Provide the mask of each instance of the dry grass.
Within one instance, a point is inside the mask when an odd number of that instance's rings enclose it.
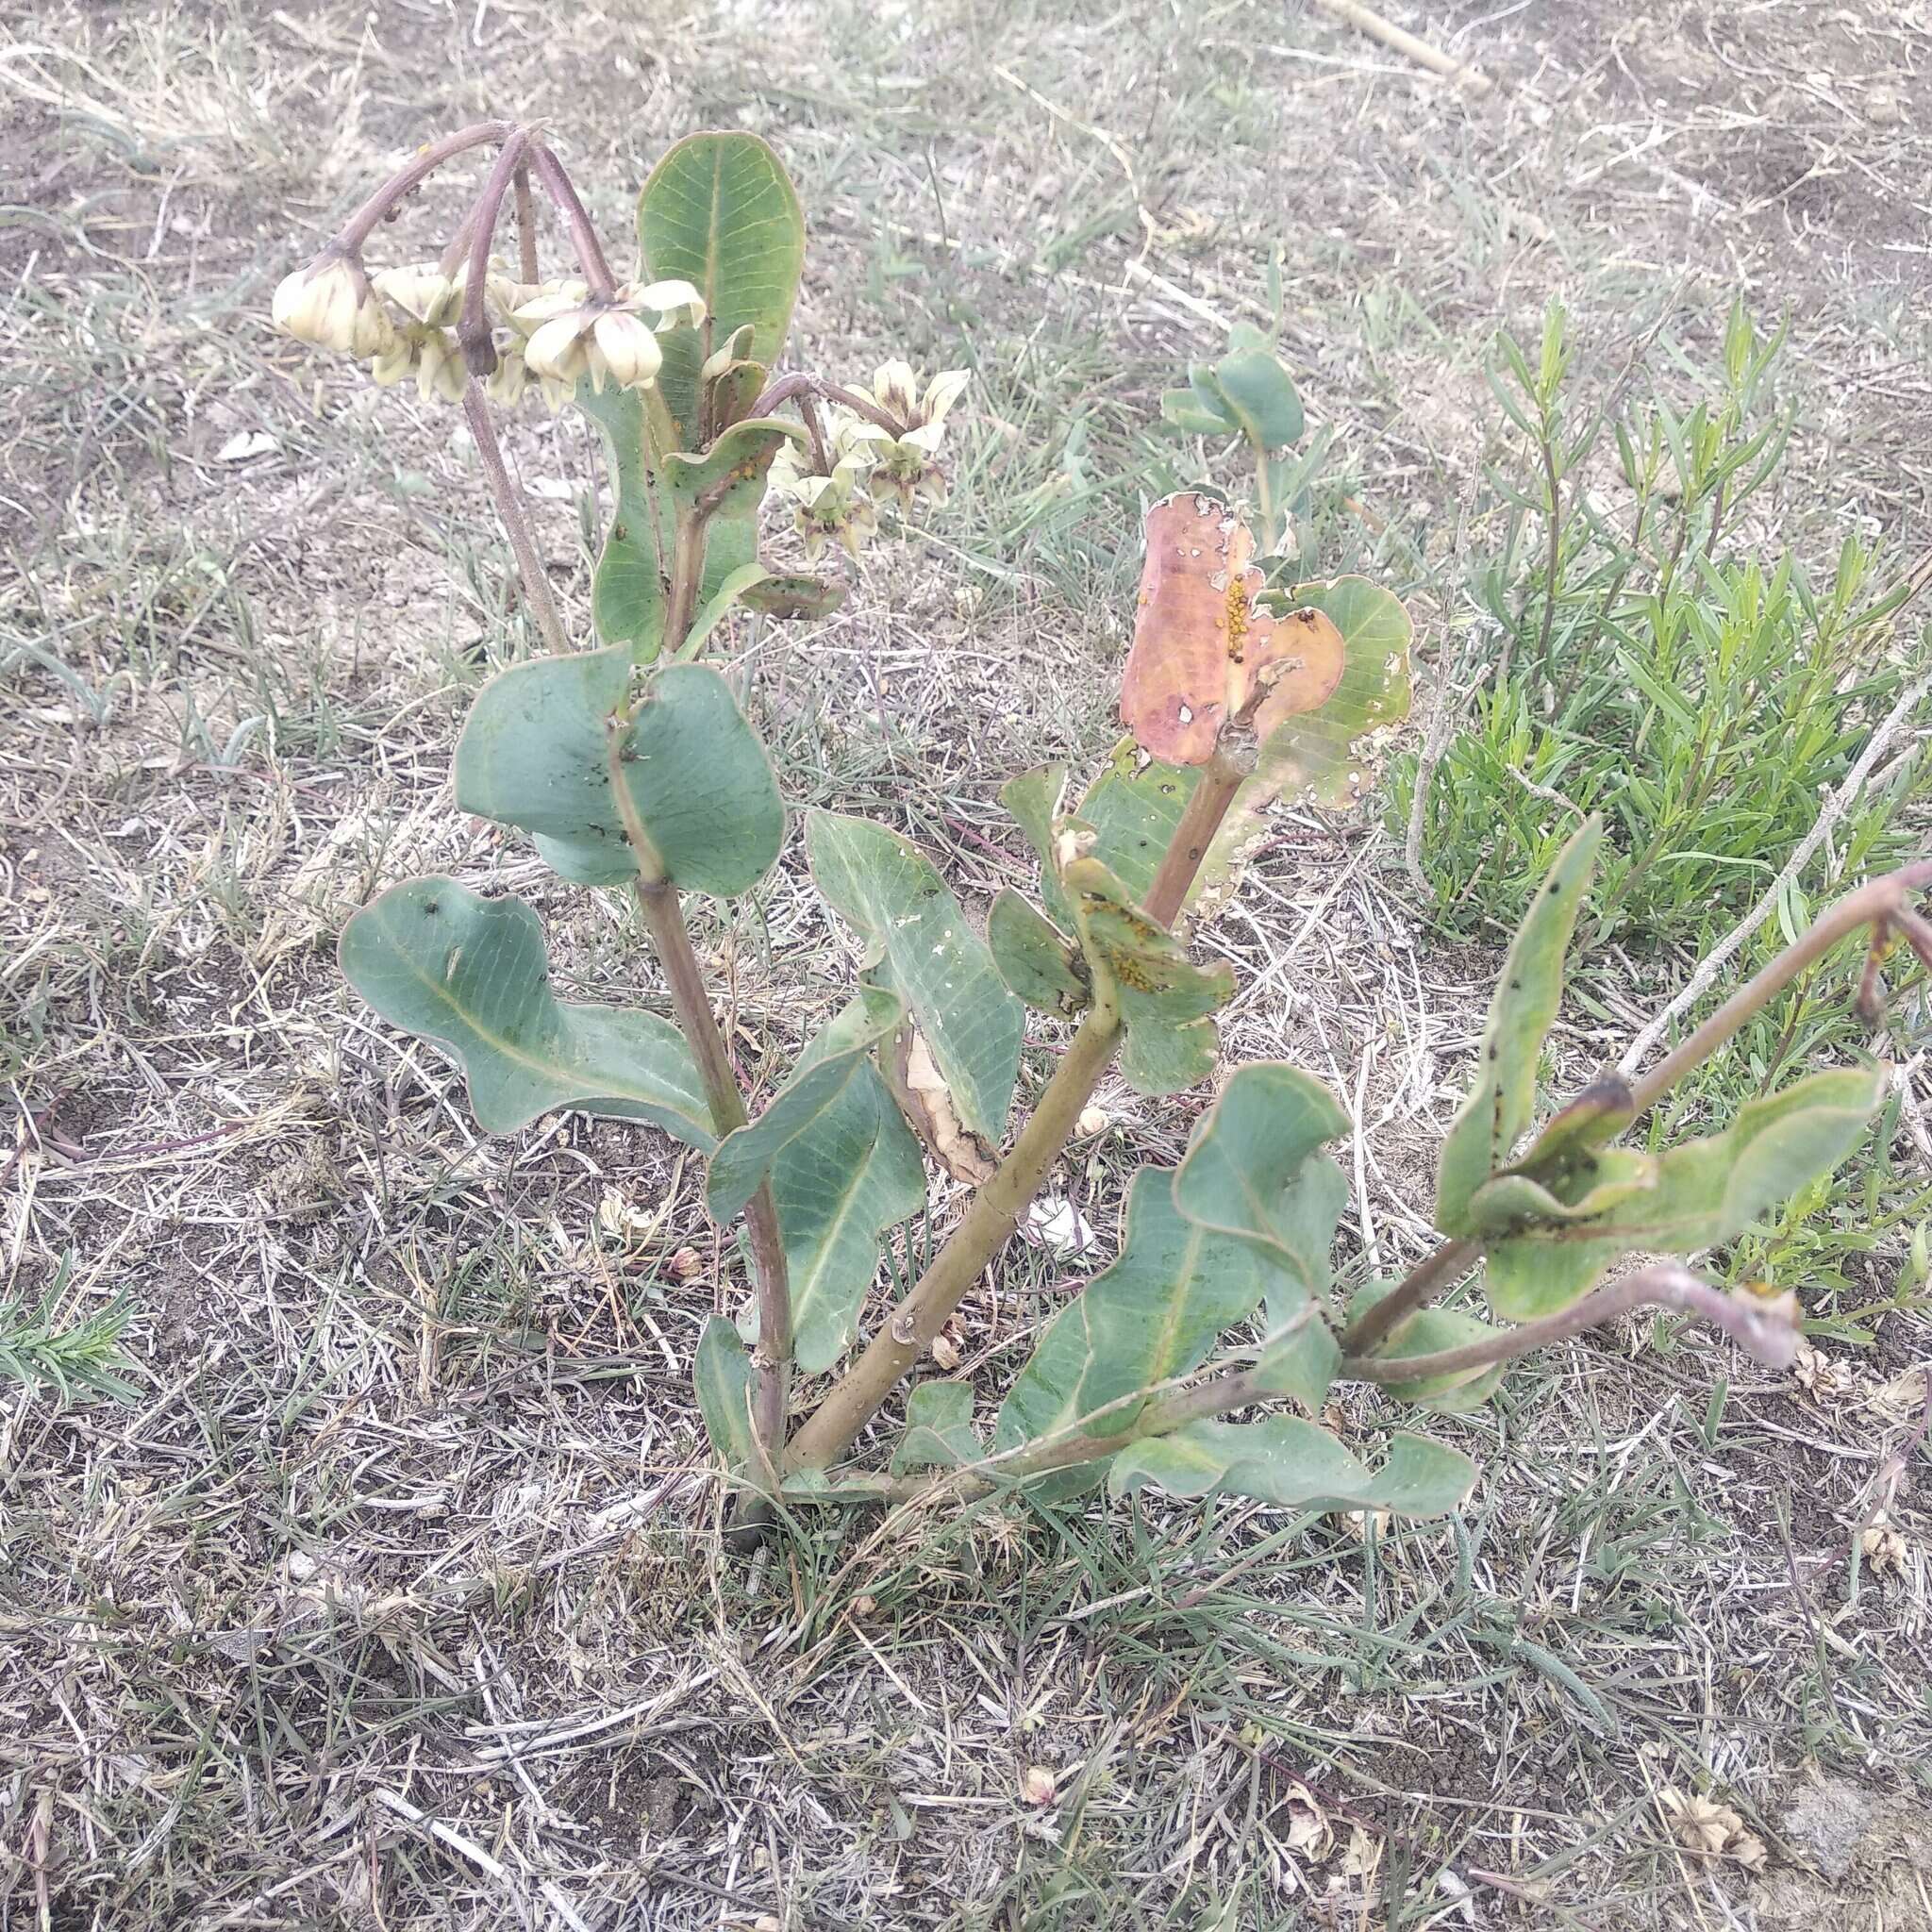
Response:
[[[1707,338],[1735,288],[1796,310],[1811,446],[1776,512],[1809,541],[1858,520],[1923,548],[1924,225],[1932,36],[1907,8],[1797,6],[1636,21],[1614,9],[1442,6],[1410,22],[1509,83],[1475,108],[1364,39],[1274,8],[708,7],[78,8],[45,0],[0,39],[0,921],[11,1123],[1,1298],[60,1287],[63,1321],[127,1297],[134,1404],[70,1407],[11,1391],[0,1416],[0,1924],[55,1927],[910,1926],[1926,1925],[1927,1561],[1905,1371],[1932,1353],[1923,1318],[1892,1315],[1839,1385],[1765,1381],[1695,1338],[1608,1337],[1451,1429],[1487,1471],[1465,1522],[1374,1535],[1251,1507],[811,1524],[747,1568],[722,1557],[686,1366],[699,1321],[742,1292],[739,1255],[705,1223],[698,1174],[647,1134],[567,1119],[484,1141],[436,1057],[373,1024],[334,975],[333,933],[379,882],[432,867],[537,896],[566,977],[601,991],[639,974],[628,923],[447,807],[447,748],[486,668],[527,644],[467,448],[445,415],[361,391],[264,330],[267,291],[391,153],[485,108],[550,117],[609,233],[661,142],[690,126],[748,123],[781,143],[815,219],[799,358],[860,370],[890,345],[982,376],[958,507],[868,570],[848,615],[763,642],[763,716],[793,799],[881,814],[944,852],[969,895],[1017,874],[995,787],[1024,764],[1102,744],[1154,392],[1232,316],[1263,316],[1270,246],[1288,263],[1287,341],[1383,536],[1337,529],[1335,558],[1391,573],[1429,614],[1427,649],[1461,620],[1452,530],[1485,455],[1480,343],[1559,291],[1607,359],[1661,312]],[[1243,978],[1231,1045],[1291,1054],[1349,1095],[1363,1120],[1350,1238],[1390,1265],[1422,1243],[1427,1156],[1471,1041],[1490,962],[1431,950],[1379,835],[1291,817],[1216,938]],[[841,993],[841,946],[791,876],[705,941],[727,974],[752,1065],[768,1025],[788,1048]],[[509,439],[568,607],[582,615],[599,463],[580,430],[532,416]],[[1110,1091],[1111,1126],[1060,1177],[1105,1232],[1130,1166],[1175,1152],[1188,1120]],[[1025,1250],[972,1310],[990,1384],[1080,1277]],[[1663,1789],[1711,1790],[1772,1842],[1768,1876],[1680,1855],[1657,1813]],[[1881,1503],[1907,1535],[1901,1569],[1860,1568],[1855,1534]],[[1622,1037],[1585,1019],[1567,1048],[1586,1067]]]

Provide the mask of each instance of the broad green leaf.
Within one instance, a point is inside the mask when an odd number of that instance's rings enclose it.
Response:
[[[1074,930],[1074,912],[1060,886],[1055,845],[1055,827],[1059,818],[1068,772],[1063,764],[1050,764],[1008,780],[999,792],[1000,801],[1021,827],[1041,863],[1040,894],[1050,917],[1065,932]]]
[[[696,1068],[677,1028],[647,1011],[560,1004],[551,991],[541,929],[535,911],[516,899],[486,900],[447,877],[430,876],[396,886],[349,919],[340,944],[341,968],[360,996],[389,1023],[445,1045],[464,1068],[476,1122],[489,1133],[510,1132],[541,1113],[562,1108],[651,1121],[701,1151],[713,1145],[710,1118]]]
[[[752,1423],[752,1366],[743,1344],[729,1322],[713,1315],[702,1330],[694,1360],[694,1383],[701,1411],[714,1454],[727,1474],[758,1473],[761,1467]]]
[[[1219,391],[1246,439],[1259,451],[1274,450],[1300,441],[1305,426],[1299,393],[1283,362],[1269,347],[1255,347],[1234,351],[1215,365],[1214,377]]]
[[[1121,1400],[1191,1372],[1204,1361],[1223,1329],[1251,1314],[1265,1291],[1281,1287],[1272,1269],[1249,1245],[1187,1222],[1174,1208],[1171,1173],[1144,1167],[1134,1177],[1127,1205],[1124,1239],[1118,1258],[1053,1320],[1001,1407],[994,1446],[1003,1451],[1076,1424],[1101,1408],[1121,1401],[1097,1426],[1107,1435],[1131,1428],[1140,1405]]]
[[[578,383],[575,403],[603,433],[613,483],[611,520],[592,579],[592,618],[598,635],[609,644],[624,645],[640,663],[657,658],[662,640],[674,526],[672,506],[656,489],[649,466],[641,403],[636,391],[611,384],[599,393],[586,378]]]
[[[1884,1069],[1822,1071],[1740,1108],[1727,1130],[1655,1156],[1655,1186],[1640,1189],[1607,1187],[1586,1172],[1564,1182],[1566,1191],[1601,1191],[1600,1210],[1548,1225],[1530,1225],[1485,1243],[1487,1291],[1492,1312],[1505,1321],[1525,1321],[1564,1308],[1585,1292],[1620,1256],[1632,1251],[1687,1256],[1732,1239],[1844,1159],[1863,1140],[1885,1097],[1890,1075]],[[1621,1150],[1607,1150],[1599,1160],[1616,1164]]]
[[[613,478],[613,514],[592,581],[592,616],[599,635],[611,644],[623,643],[639,663],[654,660],[661,646],[678,512],[705,498],[708,513],[704,564],[698,596],[700,608],[715,603],[728,582],[757,563],[758,514],[771,460],[784,441],[803,433],[792,425],[763,419],[733,425],[712,449],[726,452],[722,465],[690,456],[667,457],[658,472],[654,468],[638,392],[612,385],[597,393],[587,379],[578,383],[576,405],[603,432]],[[673,341],[692,332],[683,329],[664,339],[667,354]]]
[[[1290,1395],[1313,1414],[1319,1413],[1341,1361],[1341,1349],[1318,1305],[1311,1307],[1305,1290],[1298,1283],[1287,1291],[1270,1296],[1266,1334],[1249,1373],[1255,1386],[1260,1392]]]
[[[804,573],[770,573],[740,592],[740,601],[747,608],[778,619],[820,618],[835,613],[846,601],[849,587],[836,579],[819,578]]]
[[[1338,1163],[1321,1151],[1324,1143],[1348,1132],[1349,1115],[1319,1081],[1284,1062],[1256,1062],[1241,1067],[1197,1126],[1173,1184],[1176,1209],[1191,1222],[1245,1241],[1290,1277],[1319,1297],[1328,1288],[1336,1225],[1349,1191]]]
[[[461,808],[532,832],[547,860],[567,877],[591,884],[622,884],[637,870],[611,792],[610,720],[625,705],[633,670],[623,646],[596,652],[527,660],[498,675],[478,694],[456,752],[456,791]],[[708,666],[674,663],[650,675],[616,759],[629,798],[671,880],[678,886],[727,897],[749,890],[774,861],[783,840],[784,816],[770,762],[722,676]]]
[[[664,363],[658,379],[671,411],[691,444],[696,440],[698,372],[707,358],[743,327],[750,326],[749,359],[775,365],[788,330],[804,259],[805,223],[796,193],[775,152],[755,134],[738,132],[703,132],[680,140],[666,152],[644,183],[638,208],[639,243],[648,280],[683,279],[694,285],[706,301],[707,318],[699,329],[674,329],[663,338]]]
[[[985,941],[975,934],[932,864],[907,841],[881,825],[821,810],[807,819],[807,854],[814,879],[826,902],[864,939],[886,983],[903,996],[949,1091],[961,1125],[995,1145],[1003,1139],[1016,1080],[1024,1024],[1023,1004],[1005,988]]]
[[[1208,969],[1194,965],[1171,933],[1134,904],[1120,880],[1095,859],[1083,857],[1064,868],[1063,884],[1074,901],[1084,953],[1096,985],[1109,989],[1118,1003],[1124,1029],[1120,1066],[1124,1075],[1139,1092],[1160,1094],[1180,1091],[1208,1077],[1213,1070],[1219,1034],[1209,1015],[1233,994],[1233,971],[1223,962]]]
[[[689,660],[700,655],[707,641],[736,606],[745,602],[749,592],[768,580],[771,574],[759,563],[752,562],[734,570],[711,598],[699,608],[676,655],[680,660]]]
[[[1561,1000],[1565,956],[1588,887],[1601,837],[1601,821],[1592,817],[1564,845],[1508,949],[1480,1046],[1476,1084],[1448,1131],[1440,1157],[1436,1224],[1445,1234],[1463,1237],[1474,1231],[1468,1209],[1472,1195],[1492,1174],[1507,1167],[1533,1117],[1539,1057]]]
[[[1116,874],[1137,904],[1145,899],[1184,809],[1200,779],[1199,770],[1151,759],[1128,737],[1116,745],[1079,805],[1078,818],[1093,829],[1095,840],[1089,856]]]
[[[1074,1017],[1091,1001],[1085,956],[1014,889],[1004,887],[994,899],[988,917],[988,942],[996,967],[1007,988],[1029,1006],[1062,1018]]]
[[[974,1391],[969,1382],[931,1379],[914,1387],[908,1397],[906,1432],[890,1463],[894,1475],[932,1467],[956,1467],[979,1460],[986,1452],[973,1426]]]
[[[756,1119],[724,1138],[711,1158],[707,1190],[707,1208],[715,1221],[725,1224],[738,1216],[786,1149],[810,1137],[864,1066],[873,1048],[894,1032],[904,1017],[902,1004],[895,994],[879,988],[864,988],[812,1044],[798,1070]]]
[[[1377,1359],[1398,1359],[1433,1354],[1490,1339],[1496,1331],[1479,1319],[1453,1309],[1429,1307],[1417,1310],[1373,1351]],[[1488,1400],[1501,1381],[1507,1365],[1498,1362],[1488,1367],[1379,1385],[1386,1395],[1442,1413],[1471,1412]],[[1396,1286],[1393,1280],[1381,1280],[1358,1292],[1350,1308],[1351,1318],[1357,1318]]]
[[[1149,1485],[1184,1499],[1226,1492],[1289,1507],[1385,1510],[1406,1518],[1448,1514],[1457,1508],[1474,1483],[1475,1468],[1467,1457],[1429,1439],[1400,1433],[1390,1436],[1388,1459],[1380,1471],[1371,1472],[1324,1428],[1296,1418],[1272,1417],[1250,1424],[1197,1422],[1171,1434],[1132,1444],[1116,1454],[1109,1472],[1109,1490],[1124,1498]]]
[[[1183,433],[1220,437],[1234,433],[1237,425],[1228,416],[1205,407],[1191,389],[1178,389],[1162,392],[1160,400],[1160,414],[1164,421]]]
[[[758,1120],[726,1139],[713,1159],[708,1201],[721,1221],[736,1213],[767,1174],[771,1179],[787,1262],[795,1359],[807,1374],[825,1372],[851,1347],[865,1298],[878,1273],[881,1231],[919,1210],[925,1199],[925,1172],[917,1143],[869,1055],[896,1026],[901,1009],[897,997],[868,989],[807,1047],[791,1080]],[[747,1316],[756,1338],[756,1307]]]

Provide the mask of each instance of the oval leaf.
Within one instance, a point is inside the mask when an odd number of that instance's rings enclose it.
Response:
[[[906,839],[866,821],[816,810],[807,820],[807,852],[813,876],[824,899],[864,939],[886,983],[903,995],[949,1090],[962,1126],[996,1145],[1004,1138],[1024,1039],[1024,1008],[1003,984],[986,943],[974,933],[934,867]]]
[[[699,371],[714,350],[749,326],[748,358],[770,366],[775,364],[789,327],[804,260],[805,223],[796,192],[774,151],[755,134],[704,131],[680,140],[666,152],[646,180],[638,203],[638,241],[648,278],[689,280],[706,300],[706,320],[698,329],[678,328],[665,334],[658,384],[688,445],[697,442]]]
[[[1349,1190],[1340,1168],[1321,1148],[1349,1131],[1349,1115],[1319,1081],[1284,1062],[1254,1062],[1236,1070],[1221,1096],[1197,1125],[1173,1185],[1177,1210],[1191,1221],[1243,1241],[1315,1295],[1325,1292],[1331,1278],[1331,1254],[1337,1224]]]
[[[1139,1406],[1122,1400],[1199,1367],[1224,1328],[1252,1313],[1265,1292],[1281,1285],[1261,1256],[1248,1245],[1188,1222],[1175,1210],[1170,1172],[1143,1167],[1134,1178],[1127,1204],[1124,1237],[1119,1257],[1054,1319],[1000,1408],[994,1445],[1000,1452],[1074,1426],[1105,1407],[1110,1410],[1099,1426],[1107,1435],[1131,1429]]]
[[[1296,1508],[1386,1510],[1400,1517],[1420,1518],[1448,1514],[1458,1507],[1474,1481],[1475,1468],[1467,1457],[1429,1439],[1397,1432],[1390,1437],[1388,1460],[1380,1471],[1371,1472],[1326,1430],[1308,1421],[1274,1416],[1252,1424],[1197,1422],[1171,1434],[1130,1445],[1117,1453],[1109,1472],[1109,1491],[1120,1498],[1150,1486],[1185,1498],[1225,1492]]]
[[[486,900],[447,877],[432,876],[398,885],[349,919],[340,944],[341,968],[359,994],[389,1023],[447,1046],[464,1069],[477,1123],[491,1133],[509,1132],[544,1112],[562,1108],[652,1121],[690,1145],[708,1150],[714,1141],[698,1072],[675,1026],[643,1011],[561,1004],[551,991],[541,925],[532,908],[516,899]]]
[[[1561,1001],[1566,953],[1588,888],[1601,837],[1601,821],[1592,817],[1567,841],[1510,944],[1482,1038],[1475,1085],[1449,1129],[1440,1155],[1436,1226],[1447,1235],[1465,1236],[1474,1231],[1468,1211],[1472,1195],[1490,1176],[1507,1166],[1516,1145],[1532,1123],[1540,1053]]]
[[[632,674],[626,652],[614,646],[599,652],[530,660],[504,671],[479,692],[457,749],[457,800],[464,808],[532,832],[548,860],[564,875],[587,884],[618,884],[634,876],[638,868],[611,793],[610,718],[624,708]],[[708,665],[669,665],[649,676],[616,763],[629,799],[672,882],[682,887],[727,897],[750,890],[775,860],[784,837],[784,813],[769,760],[723,677]]]

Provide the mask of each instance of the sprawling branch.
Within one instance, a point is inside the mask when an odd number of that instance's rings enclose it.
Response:
[[[1720,1290],[1675,1262],[1659,1262],[1591,1292],[1560,1312],[1494,1333],[1483,1341],[1424,1355],[1405,1357],[1344,1356],[1338,1368],[1339,1376],[1378,1383],[1406,1383],[1476,1372],[1563,1340],[1644,1306],[1663,1306],[1709,1321],[1766,1366],[1784,1369],[1794,1359],[1799,1334],[1792,1296],[1761,1299]]]
[[[1932,859],[1919,860],[1855,890],[1820,916],[1808,930],[1774,958],[1631,1089],[1635,1115],[1646,1111],[1695,1068],[1707,1060],[1810,966],[1851,934],[1870,926],[1874,957],[1895,934],[1902,937],[1932,972],[1932,929],[1912,906],[1912,895],[1932,886]],[[1477,1242],[1457,1239],[1441,1242],[1393,1290],[1350,1324],[1341,1340],[1345,1357],[1360,1360],[1438,1291],[1472,1267],[1481,1252]],[[1401,1374],[1381,1379],[1410,1380],[1416,1372],[1405,1364]]]

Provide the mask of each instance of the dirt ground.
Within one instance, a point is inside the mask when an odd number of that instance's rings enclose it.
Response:
[[[1438,4],[1388,10],[1493,83],[1459,88],[1311,5],[27,5],[0,23],[0,1033],[9,1087],[1,1299],[55,1295],[63,1321],[125,1305],[133,1402],[66,1407],[0,1382],[0,1928],[903,1927],[1932,1927],[1927,1526],[1912,1435],[1932,1328],[1899,1313],[1824,1386],[1758,1373],[1698,1336],[1590,1341],[1446,1430],[1485,1470],[1464,1519],[1377,1533],[1246,1507],[822,1525],[746,1564],[724,1555],[686,1364],[701,1319],[742,1297],[741,1257],[705,1220],[699,1165],[625,1124],[556,1117],[502,1141],[479,1135],[438,1056],[375,1023],[334,971],[341,922],[385,882],[433,869],[534,898],[567,988],[652,996],[627,917],[449,803],[448,752],[476,684],[528,638],[460,421],[270,335],[269,292],[412,143],[488,112],[545,120],[612,240],[655,154],[693,127],[753,126],[782,151],[812,222],[795,361],[859,375],[889,353],[976,374],[951,505],[905,544],[872,552],[843,613],[763,638],[764,718],[790,800],[885,816],[924,841],[974,907],[1024,870],[997,787],[1041,758],[1100,753],[1137,571],[1133,477],[1160,389],[1285,282],[1284,344],[1376,531],[1335,562],[1382,572],[1413,602],[1424,671],[1467,623],[1454,534],[1489,453],[1483,344],[1558,294],[1606,370],[1660,319],[1707,347],[1735,295],[1790,318],[1803,460],[1766,514],[1817,554],[1852,527],[1927,550],[1932,18],[1922,4]],[[1365,1126],[1348,1239],[1398,1265],[1425,1239],[1427,1149],[1452,1109],[1493,960],[1432,945],[1391,838],[1361,823],[1284,813],[1242,903],[1208,938],[1241,974],[1230,1049],[1293,1057],[1355,1098]],[[788,854],[764,901],[705,931],[755,1074],[767,1024],[789,1046],[840,1001],[856,959]],[[583,425],[527,409],[507,437],[566,611],[585,625],[602,458]],[[1109,1126],[1056,1177],[1108,1240],[1124,1174],[1178,1152],[1192,1114],[1105,1090]],[[995,1386],[1086,1269],[1024,1250],[969,1305],[967,1370]],[[1666,1790],[1731,1806],[1767,1859],[1696,1858],[1671,1836]],[[455,196],[432,188],[401,256],[438,253]],[[1881,1505],[1906,1553],[1881,1572],[1853,1555]],[[1372,1443],[1383,1410],[1359,1393],[1343,1422]]]

